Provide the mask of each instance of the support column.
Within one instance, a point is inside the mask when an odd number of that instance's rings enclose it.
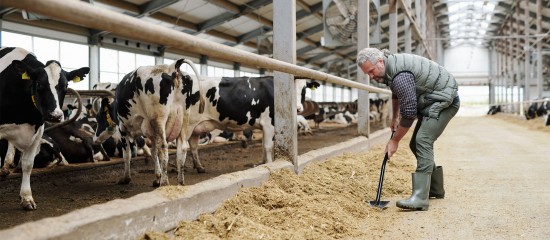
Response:
[[[524,40],[525,41],[524,46],[525,55],[524,64],[524,71],[525,75],[524,84],[524,101],[529,100],[530,100],[530,90],[531,80],[530,82],[531,74],[531,69],[530,62],[531,54],[529,37],[527,37],[530,33],[530,29],[529,22],[528,20],[524,20],[524,35],[526,36]],[[529,1],[525,1],[524,4],[526,5],[524,8],[524,19],[529,19]]]
[[[515,64],[515,78],[517,90],[517,97],[516,95],[517,100],[516,111],[519,115],[523,115],[523,108],[521,102],[521,86],[520,73],[521,55],[519,54],[520,50],[519,45],[520,47],[520,39],[516,37],[516,50],[514,55],[515,57],[514,66]],[[520,5],[520,1],[516,2],[516,16],[518,16],[516,19],[516,35],[520,37],[520,30],[519,17],[520,13],[519,11]]]
[[[275,128],[274,159],[277,160],[293,161],[295,173],[299,173],[297,158],[297,128],[296,119],[297,115],[296,102],[296,94],[293,75],[284,72],[274,71],[275,110]],[[274,42],[273,55],[274,59],[280,60],[292,64],[296,63],[296,0],[289,0],[287,1],[273,1],[273,10],[274,14],[273,29],[274,34],[273,38]]]
[[[511,39],[508,42],[508,59],[509,63],[508,74],[509,78],[510,96],[510,108],[511,112],[509,113],[515,113],[516,111],[514,97],[514,85],[515,75],[514,77],[515,69],[515,58],[513,53],[514,47],[514,41],[515,40]],[[511,36],[513,35],[513,23],[511,19],[510,19],[508,23],[508,35]]]
[[[162,56],[156,56],[154,57],[155,61],[155,65],[164,64],[164,57]]]
[[[358,52],[364,48],[369,47],[369,34],[370,30],[369,23],[369,15],[370,7],[369,1],[358,1],[358,42],[357,46]],[[369,137],[370,129],[369,119],[368,115],[369,103],[369,92],[362,90],[358,90],[358,119],[357,124],[358,130],[358,134]],[[357,82],[365,84],[370,86],[370,80],[368,75],[364,74],[361,69],[358,68],[357,73]]]
[[[200,72],[201,76],[208,76],[208,56],[204,55],[201,55],[199,60],[200,68]]]
[[[537,98],[542,98],[543,88],[543,76],[542,72],[543,66],[542,45],[542,41],[537,41],[536,52],[537,60],[537,69],[536,73],[537,79]],[[536,0],[537,8],[536,6],[537,12],[536,23],[537,27],[537,35],[543,34],[542,33],[542,7],[541,0]]]
[[[494,42],[491,42],[491,46],[489,48],[489,62],[494,64],[490,64],[489,71],[489,105],[494,105],[495,103],[495,87],[496,71],[498,68],[498,63],[497,63],[495,47]]]
[[[506,63],[506,103],[508,107],[508,110],[512,110],[510,111],[513,112],[513,108],[511,104],[509,103],[513,102],[513,98],[510,98],[509,92],[509,90],[511,95],[513,91],[513,90],[511,82],[512,82],[511,71],[512,64],[511,57],[511,44],[512,40],[510,39],[506,39],[505,55]],[[510,31],[505,31],[505,35],[510,35]],[[510,19],[506,25],[508,26],[511,20]]]
[[[405,17],[404,20],[404,44],[405,44],[404,48],[404,52],[407,53],[412,53],[412,35],[411,31],[412,31],[411,27],[411,23],[408,17]],[[408,6],[403,6],[403,8],[409,8],[410,6],[410,0],[404,0],[404,1],[407,5]]]
[[[240,65],[241,67],[240,63],[234,63],[233,66],[234,73],[234,77],[240,77]]]
[[[89,48],[89,66],[90,70],[89,75],[89,84],[88,89],[93,89],[93,86],[99,83],[100,65],[100,47],[97,45],[90,45]]]
[[[423,20],[422,15],[422,0],[415,0],[415,12],[416,16],[415,20],[417,25],[419,29],[419,34],[422,38],[424,32],[422,28],[423,24],[422,23]],[[417,42],[416,50],[415,51],[417,55],[423,56],[423,51],[421,42],[420,41],[422,40],[417,40],[418,44]]]
[[[397,4],[396,0],[389,0],[389,51],[392,53],[397,53],[398,51],[398,46],[397,42],[398,38],[398,28],[397,23],[398,25],[397,14]]]

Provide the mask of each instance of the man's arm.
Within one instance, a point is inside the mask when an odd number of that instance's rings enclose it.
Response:
[[[392,99],[393,114],[391,126],[393,131],[395,131],[392,139],[387,143],[386,149],[389,159],[397,151],[399,142],[409,130],[416,117],[417,111],[416,86],[414,75],[409,72],[402,72],[394,76],[392,90],[393,94]],[[397,119],[399,120],[397,124]]]

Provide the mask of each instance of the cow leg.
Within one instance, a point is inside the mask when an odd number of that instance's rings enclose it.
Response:
[[[131,180],[130,172],[131,152],[130,142],[127,138],[123,137],[121,140],[122,142],[122,146],[124,165],[124,172],[123,177],[119,179],[118,184],[129,184]]]
[[[192,134],[188,141],[189,147],[191,151],[192,161],[193,159],[193,165],[195,169],[196,169],[198,173],[205,173],[205,170],[200,161],[198,154],[198,149],[199,135],[197,134]]]
[[[27,151],[23,152],[20,159],[22,170],[22,181],[20,193],[21,201],[21,206],[26,210],[36,210],[36,204],[33,199],[32,195],[32,191],[30,185],[30,175],[32,170],[34,157],[38,151],[32,148]]]
[[[57,165],[60,166],[65,166],[69,165],[68,161],[65,158],[61,152],[56,152],[55,155],[56,153],[56,157],[58,160]]]
[[[167,186],[169,185],[168,172],[168,163],[169,159],[168,146],[164,136],[160,140],[159,157],[161,159],[159,159],[161,166],[162,171],[161,174],[159,181],[161,186]]]
[[[151,150],[147,145],[146,143],[142,148],[144,152],[145,156],[145,162],[147,165],[152,158],[151,151]]]
[[[153,182],[153,187],[159,187],[160,185],[160,180],[162,172],[162,171],[159,159],[159,153],[156,140],[154,139],[152,139],[151,158],[154,164],[154,170],[156,179]]]
[[[274,128],[275,127],[270,124],[267,124],[263,125],[263,137],[264,157],[264,163],[269,163],[273,161],[273,146]]]
[[[0,172],[0,177],[4,178],[7,177],[10,173],[9,167],[14,167],[13,165],[15,152],[15,148],[14,145],[8,142],[8,146],[6,154],[4,161],[4,163]]]
[[[168,153],[168,145],[166,141],[166,133],[164,128],[164,124],[157,122],[152,122],[151,126],[155,134],[152,140],[154,146],[152,155],[157,158],[155,161],[155,171],[156,179],[153,183],[153,186],[157,187],[158,186],[165,186],[169,185],[168,172],[167,173],[169,156]]]
[[[188,142],[183,139],[187,139],[183,135],[183,130],[181,135],[177,138],[176,143],[176,161],[177,171],[178,177],[177,175],[178,184],[180,185],[184,185],[184,166],[186,158],[187,151],[189,147]]]
[[[26,148],[22,152],[20,159],[20,162],[22,170],[22,180],[20,192],[21,202],[21,206],[26,210],[36,210],[37,206],[32,196],[32,191],[30,185],[30,177],[34,162],[34,158],[37,154],[40,148],[39,147],[43,132],[44,126],[42,125],[38,130],[38,132],[33,136],[32,143]]]

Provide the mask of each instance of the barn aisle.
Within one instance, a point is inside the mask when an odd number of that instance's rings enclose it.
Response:
[[[392,208],[374,214],[376,218],[386,219],[386,227],[379,226],[371,229],[375,235],[387,239],[473,239],[544,239],[550,236],[550,230],[547,225],[550,220],[550,189],[547,185],[550,174],[550,133],[546,131],[538,131],[527,125],[536,122],[525,122],[522,126],[498,116],[458,117],[454,119],[436,144],[436,161],[444,167],[446,194],[445,200],[430,200],[430,210],[425,212],[402,212],[393,205],[398,198],[391,199]]]

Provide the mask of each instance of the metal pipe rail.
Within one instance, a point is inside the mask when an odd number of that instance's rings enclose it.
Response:
[[[550,101],[550,98],[545,100],[543,99],[532,100],[517,102],[499,103],[493,104],[489,104],[489,106],[506,105],[511,105],[524,104],[544,102]]]
[[[78,94],[82,97],[114,97],[114,93],[112,91],[104,90],[77,90]],[[68,96],[71,93],[67,93]]]
[[[318,71],[248,52],[221,44],[202,39],[195,36],[164,27],[109,10],[103,9],[81,1],[51,0],[1,0],[1,6],[18,8],[90,28],[107,31],[122,36],[148,42],[156,43],[181,50],[210,56],[233,62],[238,61],[247,65],[278,71],[327,82],[365,90],[376,93],[391,94],[389,90],[374,87]]]

